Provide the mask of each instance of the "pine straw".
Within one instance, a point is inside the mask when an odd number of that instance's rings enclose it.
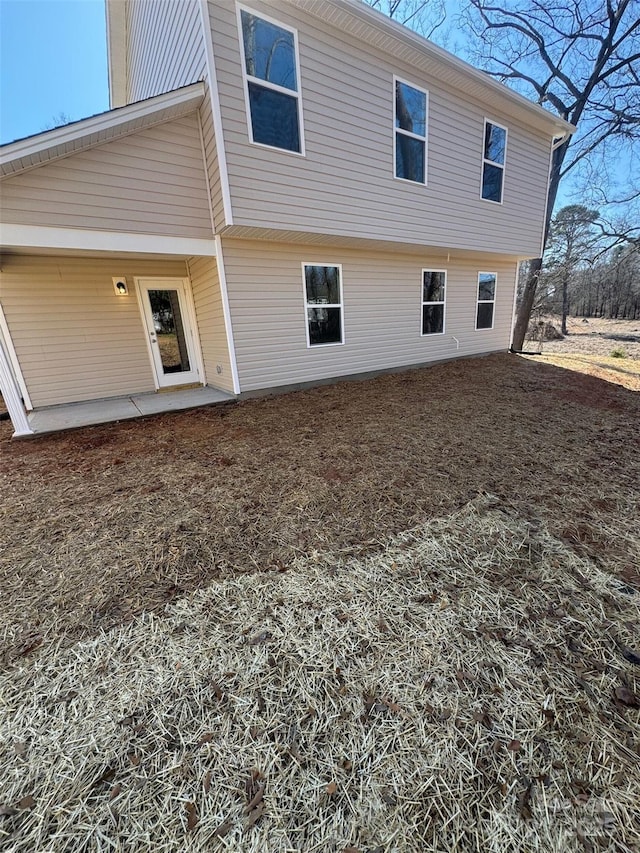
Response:
[[[452,362],[363,382],[342,383],[281,396],[69,432],[29,441],[9,442],[10,425],[0,424],[0,665],[13,665],[36,644],[83,639],[127,621],[141,611],[162,610],[169,600],[237,573],[274,571],[313,551],[359,557],[375,552],[399,532],[456,511],[483,490],[498,495],[507,512],[546,522],[553,534],[604,569],[640,587],[640,491],[640,396],[610,383],[513,356],[504,355]]]
[[[495,499],[484,495],[454,514],[395,537],[379,553],[359,559],[298,558],[285,573],[229,577],[167,605],[164,614],[143,614],[128,624],[74,645],[46,646],[30,664],[6,673],[2,682],[1,803],[16,812],[2,818],[0,846],[12,851],[245,851],[255,853],[357,851],[404,853],[415,851],[632,851],[640,847],[638,717],[631,691],[639,689],[629,650],[638,617],[638,593],[555,539],[545,527],[506,514]]]

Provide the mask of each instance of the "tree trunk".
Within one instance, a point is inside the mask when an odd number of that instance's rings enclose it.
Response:
[[[566,274],[563,279],[562,292],[562,315],[561,332],[564,336],[568,334],[567,327],[567,319],[569,303],[568,298],[568,277]]]
[[[514,329],[511,347],[512,351],[517,351],[522,350],[528,327],[531,313],[533,307],[538,283],[542,266],[542,259],[539,258],[534,260],[530,261],[529,271],[525,282]]]
[[[538,258],[531,261],[521,300],[518,307],[517,319],[514,327],[511,347],[512,351],[522,350],[530,319],[531,312],[534,304],[536,291],[542,267],[542,258]],[[546,215],[544,225],[543,252],[548,239],[550,224],[561,178],[561,168],[570,142],[570,138],[553,151],[547,201]]]

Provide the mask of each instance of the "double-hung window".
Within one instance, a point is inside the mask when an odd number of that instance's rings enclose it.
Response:
[[[487,329],[492,329],[494,324],[495,300],[497,277],[497,273],[493,272],[478,272],[478,290],[476,320],[476,330]]]
[[[506,159],[507,129],[485,119],[484,128],[482,183],[481,198],[487,200],[502,204],[505,165]]]
[[[303,275],[308,347],[343,343],[343,305],[342,298],[341,265],[303,264]]]
[[[303,147],[297,41],[297,31],[240,7],[241,46],[244,70],[250,138],[252,142],[297,153],[303,153]]]
[[[446,272],[442,270],[422,270],[422,335],[440,334],[444,333],[445,309]]]
[[[426,184],[427,152],[426,148],[427,132],[428,92],[394,77],[394,96],[395,100],[394,115],[395,177],[401,179]]]

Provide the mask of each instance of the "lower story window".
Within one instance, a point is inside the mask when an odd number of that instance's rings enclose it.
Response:
[[[344,343],[342,314],[343,312],[341,272],[341,265],[303,264],[304,288],[308,347]]]
[[[422,335],[439,334],[444,333],[446,276],[446,272],[442,270],[422,270]]]
[[[494,324],[495,297],[497,277],[497,273],[493,272],[478,272],[478,288],[476,322],[476,330],[485,329],[492,329]]]

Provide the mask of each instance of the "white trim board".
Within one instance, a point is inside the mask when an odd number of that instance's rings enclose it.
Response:
[[[5,249],[18,248],[32,248],[105,251],[114,252],[128,252],[190,256],[203,256],[214,257],[216,253],[216,245],[214,239],[179,237],[163,235],[81,229],[3,223],[0,227],[0,246]]]
[[[238,396],[241,392],[234,339],[229,300],[226,277],[222,247],[222,242],[220,236],[215,236],[216,248],[216,254],[218,275],[223,309],[223,314],[230,360],[230,364],[233,384],[233,393]]]
[[[223,132],[221,111],[216,70],[212,30],[208,6],[208,0],[200,0],[201,23],[205,48],[205,54],[209,93],[211,106],[218,168],[220,177],[221,189],[225,222],[217,224],[220,231],[222,227],[233,225],[233,214]]]

